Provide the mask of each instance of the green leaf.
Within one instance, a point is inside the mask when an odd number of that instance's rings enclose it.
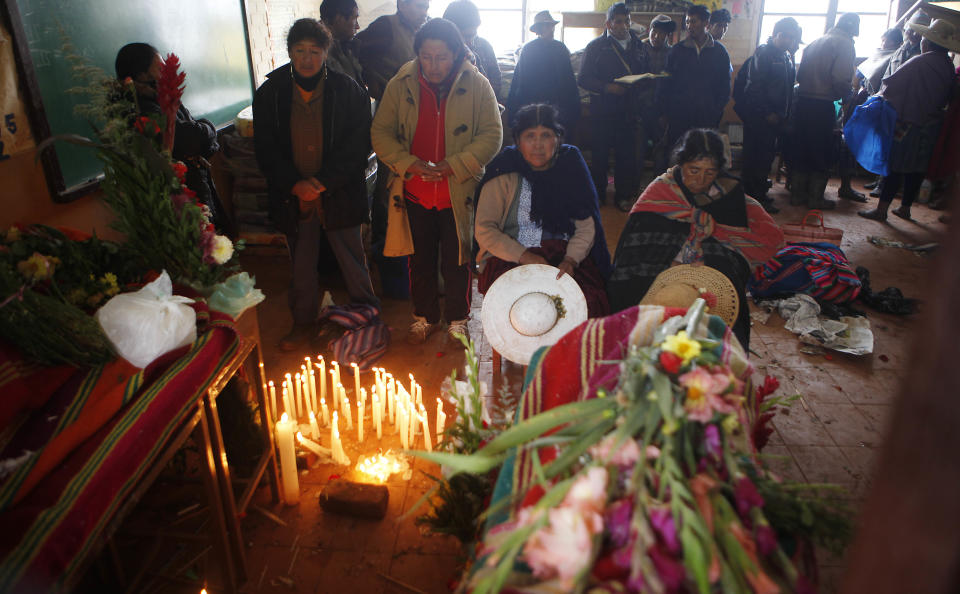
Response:
[[[529,418],[505,431],[491,441],[478,452],[487,455],[493,455],[522,444],[556,427],[603,410],[612,409],[617,406],[615,400],[610,398],[595,398],[587,400],[562,405]]]
[[[465,472],[473,474],[483,474],[501,465],[506,458],[506,454],[493,456],[486,455],[479,452],[469,455],[464,455],[445,452],[429,452],[417,450],[411,450],[404,453],[442,465],[451,467],[457,473]]]
[[[709,552],[705,550],[704,545],[694,534],[690,528],[685,525],[681,529],[680,534],[683,551],[684,564],[688,571],[692,572],[698,591],[702,594],[708,594],[710,589],[710,585],[707,573],[710,561],[709,558]]]

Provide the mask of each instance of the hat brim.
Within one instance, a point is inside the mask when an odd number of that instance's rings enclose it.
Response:
[[[668,33],[672,33],[676,31],[677,27],[677,23],[671,19],[669,22],[662,22],[651,23],[651,29],[653,28],[666,30]]]
[[[954,52],[960,52],[960,40],[952,38],[944,37],[930,27],[917,23],[907,22],[908,28],[914,31],[930,41],[947,49]]]
[[[669,268],[659,273],[639,304],[646,305],[655,304],[652,298],[657,292],[672,284],[682,284],[689,285],[698,290],[703,289],[714,296],[716,300],[716,304],[709,308],[709,313],[719,316],[729,327],[734,324],[739,314],[740,303],[736,288],[730,280],[721,272],[708,266],[683,264]]]
[[[529,28],[530,31],[536,33],[538,28],[544,25],[549,25],[554,26],[560,23],[559,21],[554,20],[550,21],[542,21],[532,24]]]
[[[481,317],[484,334],[493,349],[503,357],[518,364],[528,365],[533,354],[539,347],[553,345],[568,332],[587,320],[587,303],[582,291],[573,278],[567,273],[557,280],[558,268],[541,264],[530,264],[516,267],[502,274],[489,288],[483,298]],[[543,293],[561,300],[565,313],[550,330],[538,336],[527,336],[517,331],[510,322],[510,310],[519,297],[536,292]]]

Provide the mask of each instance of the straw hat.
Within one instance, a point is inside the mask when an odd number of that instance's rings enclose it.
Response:
[[[535,15],[533,24],[528,28],[532,32],[537,33],[540,26],[544,24],[555,25],[559,23],[559,21],[555,20],[550,13],[549,10],[544,10],[539,12]]]
[[[960,38],[958,38],[955,26],[951,23],[942,19],[934,19],[929,26],[912,22],[907,23],[908,27],[930,41],[951,51],[960,52]]]
[[[740,304],[736,289],[730,280],[718,270],[704,265],[688,265],[684,264],[666,269],[657,276],[640,303],[644,305],[659,305],[671,307],[689,307],[697,297],[703,297],[707,303],[709,313],[721,317],[728,326],[732,326],[738,316]]]
[[[539,347],[552,345],[569,331],[587,319],[587,302],[581,290],[573,278],[566,274],[557,280],[558,268],[541,264],[530,264],[516,267],[504,273],[490,286],[483,299],[481,318],[484,333],[493,349],[509,360],[524,365],[529,364],[532,355]]]

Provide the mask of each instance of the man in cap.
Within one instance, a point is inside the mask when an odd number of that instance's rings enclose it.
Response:
[[[766,194],[772,183],[767,179],[776,151],[776,141],[788,118],[792,100],[795,71],[789,52],[790,48],[801,42],[802,32],[795,18],[787,17],[776,22],[772,35],[744,64],[738,74],[734,89],[734,109],[744,122],[742,180],[745,193],[757,200],[769,212],[774,213],[780,211]]]
[[[643,138],[652,140],[654,170],[658,174],[666,170],[669,150],[663,137],[665,131],[661,121],[661,113],[657,99],[663,79],[657,78],[638,82],[638,102],[642,119],[641,123]],[[653,18],[650,23],[648,39],[642,43],[645,55],[646,71],[659,74],[665,71],[667,58],[671,48],[671,41],[678,24],[667,15],[661,14]]]
[[[554,30],[558,22],[545,9],[536,15],[530,30],[539,36],[522,47],[513,76],[506,105],[508,120],[523,106],[536,103],[548,103],[554,105],[560,113],[560,119],[570,138],[580,114],[580,102],[576,79],[572,68],[569,49],[561,42],[554,39]]]
[[[603,35],[591,41],[586,47],[578,79],[579,86],[590,92],[592,125],[591,174],[601,204],[605,201],[609,151],[613,150],[615,158],[614,175],[615,193],[614,204],[623,211],[628,211],[635,201],[637,187],[636,172],[639,163],[643,163],[643,154],[637,155],[637,135],[639,118],[636,89],[633,85],[619,83],[615,80],[626,75],[640,74],[646,71],[645,56],[642,45],[643,41],[631,28],[630,14],[624,2],[617,2],[607,9],[606,30]]]
[[[811,208],[834,209],[837,202],[823,197],[830,173],[837,161],[834,131],[836,120],[835,101],[846,97],[851,93],[855,62],[854,38],[859,34],[859,16],[852,12],[841,16],[836,25],[828,33],[809,44],[804,50],[802,60],[797,70],[798,94],[794,136],[791,145],[791,204],[800,205],[805,204]]]
[[[729,10],[723,8],[714,11],[710,14],[708,30],[715,41],[721,41],[725,35],[732,20],[732,16]]]
[[[668,55],[666,71],[671,75],[663,81],[660,102],[669,125],[668,136],[671,145],[688,130],[694,128],[717,128],[730,95],[731,69],[729,56],[723,45],[716,42],[707,30],[710,14],[709,10],[701,5],[691,5],[686,12],[687,37],[683,41],[672,47]]]
[[[890,76],[884,78],[879,93],[897,112],[896,130],[889,155],[890,174],[883,178],[881,195],[876,209],[859,212],[862,217],[885,222],[888,209],[894,197],[903,184],[903,198],[900,207],[891,211],[898,217],[909,220],[911,216],[911,206],[918,194],[937,141],[943,120],[943,108],[949,100],[955,77],[955,68],[948,54],[949,51],[960,52],[960,39],[954,25],[948,21],[937,19],[928,26],[912,23],[907,24],[909,29],[921,35],[921,54],[912,58]]]

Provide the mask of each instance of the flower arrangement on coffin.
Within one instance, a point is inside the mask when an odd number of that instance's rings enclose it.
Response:
[[[177,112],[184,89],[185,74],[179,71],[180,61],[175,54],[167,54],[157,86],[157,99],[163,114],[142,114],[138,106],[133,80],[116,81],[92,66],[77,67],[84,76],[94,81],[83,90],[91,96],[91,103],[80,109],[80,113],[90,119],[96,129],[99,143],[79,137],[55,137],[45,142],[64,140],[95,147],[104,165],[103,199],[117,216],[111,226],[125,235],[124,248],[144,270],[168,271],[175,283],[189,285],[204,294],[209,294],[214,286],[239,270],[237,254],[242,244],[236,246],[225,236],[217,234],[206,206],[197,202],[196,195],[185,184],[186,165],[171,158]]]
[[[35,361],[46,364],[94,365],[105,362],[114,356],[113,349],[99,325],[90,314],[129,283],[137,281],[140,275],[117,244],[94,237],[75,236],[47,226],[35,225],[28,227],[12,227],[0,235],[0,336],[19,347],[21,351]]]
[[[672,317],[659,327],[650,346],[633,347],[623,362],[615,393],[597,392],[588,399],[558,406],[519,422],[470,455],[418,452],[414,454],[473,475],[491,471],[513,455],[532,458],[533,479],[491,505],[485,513],[489,519],[516,505],[509,520],[487,529],[468,587],[480,594],[505,590],[513,592],[810,592],[813,585],[793,561],[802,541],[841,551],[850,533],[850,519],[840,503],[800,495],[797,485],[783,484],[762,466],[750,441],[750,423],[745,406],[753,400],[750,384],[737,377],[721,356],[720,342],[694,337],[705,303],[699,298],[684,317]],[[762,393],[777,387],[766,383]]]

